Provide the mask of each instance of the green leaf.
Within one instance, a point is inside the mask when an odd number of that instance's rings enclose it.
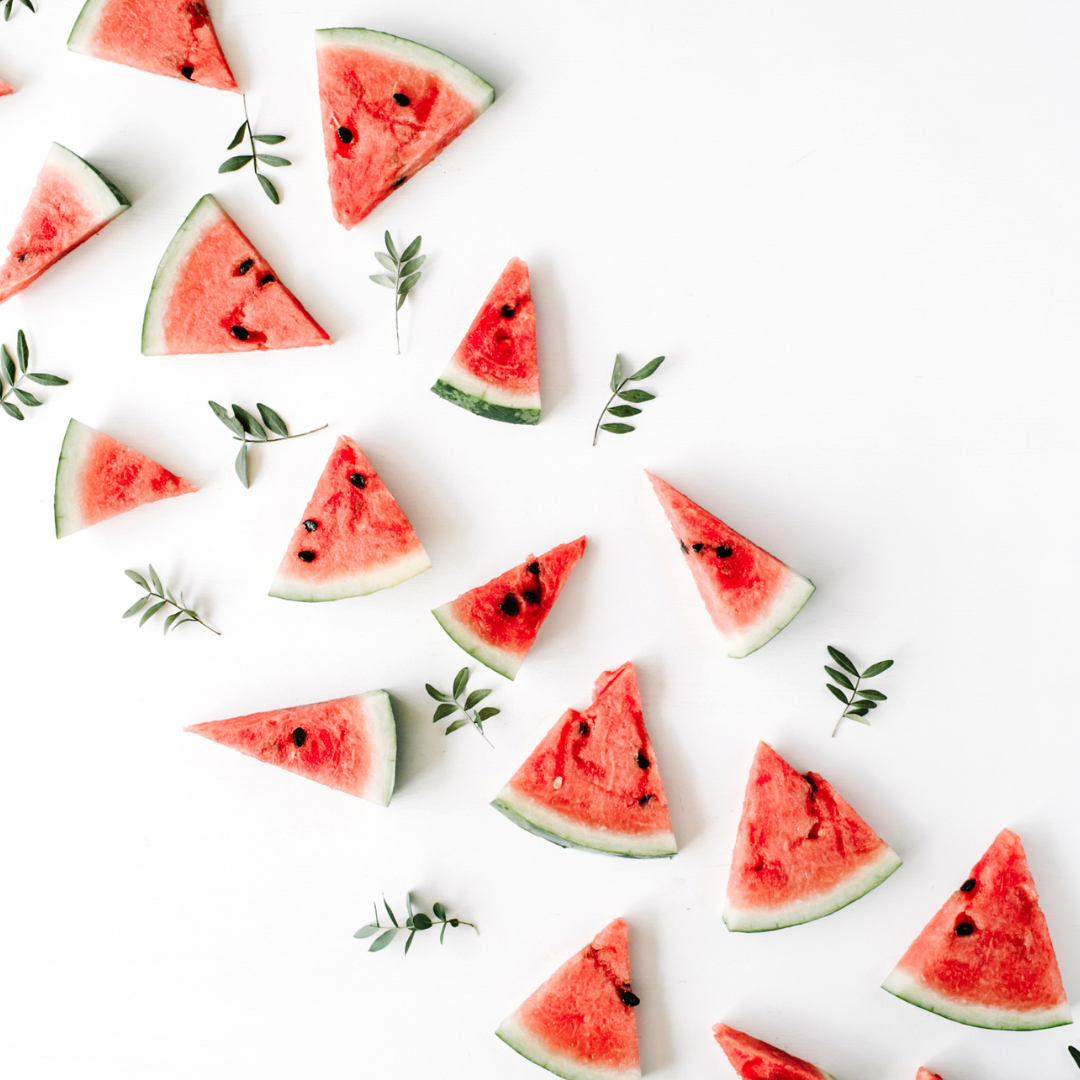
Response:
[[[150,590],[150,586],[144,577],[139,573],[133,570],[124,570],[125,575],[145,589],[149,592]]]
[[[60,386],[69,384],[69,380],[54,375],[43,373],[28,373],[26,377],[37,384],[51,386]]]
[[[634,403],[642,403],[654,399],[655,395],[643,390],[633,389],[621,391],[618,395],[620,399]]]
[[[1080,1067],[1080,1050],[1078,1050],[1070,1044],[1067,1049],[1076,1064]]]
[[[374,255],[381,265],[386,269],[396,274],[397,268],[397,263],[388,255],[382,252],[375,251]]]
[[[826,685],[828,690],[836,697],[846,705],[850,703],[845,694],[838,688],[828,683]]]
[[[395,311],[400,311],[407,297],[407,292],[400,292],[396,294]]]
[[[5,22],[9,20],[11,15],[12,8],[14,0],[7,0],[4,13],[4,18]]]
[[[148,602],[150,598],[149,595],[145,595],[140,598],[124,612],[122,618],[127,618],[139,612]]]
[[[618,391],[619,386],[621,382],[621,366],[622,368],[621,356],[617,354],[615,360],[610,380],[610,387],[613,393]]]
[[[400,261],[399,258],[398,253],[394,245],[389,231],[387,230],[384,235],[384,241],[386,249],[390,256],[396,262]]]
[[[227,147],[228,150],[232,150],[240,144],[244,137],[247,127],[247,120],[245,120],[238,129],[233,139]]]
[[[403,263],[400,273],[403,278],[411,275],[418,270],[426,260],[426,255],[422,255],[417,258],[415,258]]]
[[[164,622],[163,635],[167,634],[174,624],[184,613],[181,609],[169,615]]]
[[[500,708],[490,707],[486,707],[478,712],[478,719],[482,722],[487,720],[501,712]]]
[[[376,283],[391,289],[396,289],[396,283],[394,279],[384,274],[378,274],[374,275],[369,275],[369,279]]]
[[[461,718],[450,724],[445,731],[445,734],[448,735],[453,732],[464,726],[470,722],[467,718]]]
[[[634,426],[620,423],[613,423],[601,425],[601,430],[619,434],[629,433],[635,430]]]
[[[13,388],[14,393],[21,403],[29,407],[34,407],[42,405],[42,402],[35,396],[29,392],[18,388]]]
[[[870,689],[860,689],[858,692],[858,696],[877,701],[882,701],[887,700],[887,696],[878,691]]]
[[[289,166],[293,163],[289,160],[279,156],[259,153],[261,154],[256,154],[257,159],[264,164],[273,167],[280,167]]]
[[[280,436],[287,437],[288,433],[287,426],[281,417],[274,410],[262,403],[257,403],[257,408],[264,424],[268,428],[274,433]]]
[[[266,441],[267,435],[265,430],[259,420],[247,410],[236,404],[233,404],[232,408],[235,415],[242,425],[245,431],[259,441]]]
[[[363,939],[371,936],[378,932],[382,928],[373,924],[368,924],[353,934],[354,938]]]
[[[258,142],[269,145],[277,145],[284,141],[287,137],[279,135],[253,135],[253,139]]]
[[[248,453],[248,443],[245,441],[242,445],[236,458],[234,466],[239,479],[245,488],[249,488],[250,484],[248,464],[249,464]]]
[[[140,627],[144,624],[166,605],[166,601],[162,600],[149,607],[143,614],[139,623]]]
[[[665,360],[665,356],[659,356],[650,361],[633,374],[629,376],[629,381],[641,381],[653,374]]]
[[[482,689],[471,692],[465,702],[465,710],[474,708],[481,701],[485,699],[493,691],[490,689]]]
[[[849,717],[866,717],[868,710],[863,708],[852,708],[845,711],[844,716]]]
[[[21,328],[17,334],[17,357],[19,370],[21,374],[25,374],[28,368],[29,356],[27,342],[24,332]]]
[[[842,686],[849,690],[854,690],[854,684],[841,672],[825,664],[824,668],[831,677]]]
[[[890,668],[894,664],[894,660],[886,660],[874,664],[867,668],[862,674],[861,678],[872,678]]]
[[[399,926],[397,919],[384,896],[384,906],[388,915],[396,928]]]
[[[837,664],[847,672],[853,676],[860,677],[857,669],[847,656],[832,646],[827,646],[827,650]]]
[[[398,931],[397,927],[385,931],[375,940],[369,948],[369,952],[373,952],[380,951],[388,946],[394,939]]]
[[[5,345],[0,347],[0,357],[2,357],[3,371],[10,385],[15,383],[17,376],[15,363],[10,353]]]
[[[35,12],[35,9],[31,0],[22,0],[22,2],[25,6],[29,8],[31,12]]]
[[[228,159],[219,166],[218,173],[222,174],[236,171],[245,166],[254,159],[252,155],[238,155]]]
[[[265,193],[271,202],[276,205],[280,205],[280,197],[276,188],[270,180],[261,173],[257,173],[258,179]]]
[[[864,718],[863,714],[849,713],[845,713],[845,717],[854,719],[867,726],[870,726],[870,721]]]
[[[433,906],[433,912],[436,918],[437,919],[442,920],[446,918],[446,911],[443,905],[439,902],[435,902]]]
[[[414,258],[420,250],[422,237],[418,235],[406,248],[401,255],[400,262],[405,263]]]
[[[0,402],[0,403],[7,414],[18,420],[24,420],[24,415],[20,409],[14,403],[6,401]]]
[[[852,703],[852,704],[861,709],[871,710],[877,707],[877,703],[872,700],[858,700]]]
[[[618,417],[627,417],[639,414],[643,410],[631,405],[620,405],[607,408],[607,412]]]
[[[413,940],[415,936],[415,929],[409,935],[406,941],[404,952],[406,956],[411,946]]]
[[[438,706],[433,716],[433,722],[437,722],[458,711],[458,705],[451,703],[445,703]]]
[[[430,684],[426,682],[425,689],[429,696],[438,701],[447,701],[451,700],[449,696],[436,689]]]
[[[421,277],[421,272],[418,271],[402,278],[398,285],[398,292],[403,295],[407,294],[414,287]]]
[[[243,429],[239,422],[232,418],[226,409],[217,402],[210,400],[208,403],[214,413],[230,430],[239,435],[243,435]]]
[[[161,580],[151,563],[149,569],[150,580],[158,594],[163,595],[164,593],[164,589]]]
[[[459,697],[466,687],[469,679],[469,668],[463,667],[457,674],[454,680],[452,693],[455,700]]]
[[[413,921],[414,927],[418,930],[425,930],[430,928],[433,924],[431,918],[423,912],[417,912],[413,917]]]

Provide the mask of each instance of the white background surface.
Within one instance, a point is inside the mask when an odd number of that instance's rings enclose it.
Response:
[[[0,341],[26,328],[36,365],[71,379],[21,425],[0,416],[3,759],[0,787],[0,1071],[14,1078],[535,1078],[544,1074],[493,1037],[496,1023],[614,916],[629,919],[643,1069],[658,1080],[732,1075],[708,1029],[721,1018],[812,1060],[842,1080],[911,1080],[921,1063],[954,1080],[1075,1077],[1069,1028],[1023,1035],[966,1029],[890,997],[877,984],[1004,825],[1024,839],[1071,997],[1080,996],[1080,736],[1077,723],[1076,298],[1078,291],[1077,6],[1064,3],[548,3],[210,0],[211,15],[259,131],[287,134],[276,209],[249,173],[215,174],[242,114],[240,98],[67,53],[77,2],[46,0],[0,27],[0,73],[20,90],[0,103],[0,235],[8,237],[52,139],[87,157],[132,199],[134,208],[0,311]],[[439,159],[349,234],[331,220],[319,126],[312,30],[336,24],[380,28],[442,49],[495,84],[497,103]],[[585,707],[597,674],[633,659],[682,851],[672,862],[639,863],[562,850],[519,831],[486,804],[565,707]],[[829,779],[906,860],[894,878],[850,908],[808,926],[757,936],[729,935],[718,917],[747,769],[758,738]],[[337,343],[315,351],[150,360],[138,352],[142,310],[157,261],[189,208],[211,190]],[[268,599],[266,589],[337,433],[355,436],[409,515],[435,563],[421,578],[367,598],[310,606]],[[186,724],[385,686],[399,707],[399,789],[385,811],[184,735]],[[493,686],[492,750],[469,730],[443,738],[422,683],[447,686],[465,658],[427,611],[536,552],[584,533],[590,544],[515,684],[473,663],[475,686]],[[816,582],[819,592],[785,632],[744,662],[726,659],[641,470],[649,467]],[[510,255],[530,263],[540,331],[544,421],[534,430],[482,421],[427,392]],[[201,489],[56,542],[52,533],[53,471],[71,415],[145,451]],[[400,909],[405,888],[480,925],[372,956],[352,936],[382,892]],[[895,657],[876,724],[829,734],[838,711],[820,669],[830,642],[864,663]],[[328,421],[327,432],[259,452],[249,492],[233,476],[234,445],[205,402],[273,405],[296,431]],[[121,572],[149,561],[207,612],[222,638],[189,625],[170,637],[118,617],[139,593]],[[616,350],[633,365],[667,354],[636,434],[588,445]],[[394,356],[391,296],[367,281],[385,228],[401,243],[422,232],[429,263],[404,312],[404,355]]]

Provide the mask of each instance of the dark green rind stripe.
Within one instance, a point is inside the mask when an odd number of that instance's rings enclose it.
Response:
[[[58,499],[61,481],[61,474],[64,469],[65,453],[72,427],[76,421],[72,417],[66,430],[58,461],[54,490],[54,518],[56,537],[61,539],[61,519],[58,509]]]
[[[540,420],[540,409],[508,407],[494,404],[462,391],[441,379],[430,389],[436,394],[448,401],[480,416],[490,419],[520,425],[537,425]]]
[[[478,660],[490,669],[513,682],[515,676],[495,666],[457,637],[450,626],[443,622],[437,611],[433,609],[432,613],[446,633],[461,649]]]

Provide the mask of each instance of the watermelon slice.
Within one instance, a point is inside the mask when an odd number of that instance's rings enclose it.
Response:
[[[270,596],[299,601],[326,601],[366,594],[396,585],[431,567],[430,560],[406,517],[357,444],[346,436],[340,436],[322,473],[317,486],[294,533],[270,591]]]
[[[384,806],[388,805],[394,788],[396,755],[396,726],[389,696],[383,689],[313,704],[275,710],[189,726],[186,730],[329,787]]]
[[[572,569],[585,549],[586,541],[584,536],[568,544],[561,544],[539,557],[530,554],[525,562],[481,586],[434,610],[433,614],[450,637],[467,652],[495,671],[513,680]]]
[[[1032,1030],[1070,1024],[1072,1020],[1046,921],[1039,906],[1037,893],[1020,839],[1008,829],[1002,831],[962,884],[916,938],[882,987],[908,1002],[958,1022],[978,1027],[1011,1030]]]
[[[238,92],[237,86],[220,47],[206,4],[197,0],[86,0],[67,42],[70,50],[156,74],[164,75],[214,88]]]
[[[729,930],[750,932],[771,930],[819,919],[855,901],[881,883],[901,865],[901,860],[820,775],[811,772],[801,776],[763,741],[758,746],[748,781],[730,872],[723,918]]]
[[[2,79],[0,79],[0,97],[2,97],[14,93],[14,88],[8,84]]]
[[[617,918],[601,931],[592,942],[564,964],[512,1014],[498,1028],[495,1034],[521,1055],[567,1080],[637,1080],[641,1076],[634,1009],[640,1001],[631,989],[627,925]]]
[[[538,424],[540,419],[540,402],[534,305],[531,296],[527,266],[521,259],[511,259],[488,296],[446,369],[432,388],[433,392],[453,403],[486,418],[517,424]]]
[[[8,247],[9,255],[0,268],[0,304],[24,289],[58,260],[87,240],[131,205],[124,195],[95,168],[60,144],[53,143]]]
[[[723,1024],[716,1024],[713,1028],[714,1036],[724,1051],[735,1071],[745,1080],[832,1080],[832,1076],[806,1061],[793,1056],[763,1041]]]
[[[334,28],[317,31],[316,46],[322,117],[331,197],[335,219],[348,230],[369,214],[377,204],[429,163],[494,101],[494,89],[468,69],[439,52],[403,38],[367,29]]]
[[[916,1080],[943,1080],[943,1078],[938,1074],[931,1072],[925,1068],[921,1067],[917,1073]]]
[[[68,426],[62,446],[56,474],[54,507],[57,538],[63,538],[83,528],[148,503],[195,491],[195,487],[147,457],[103,433],[72,418]]]
[[[326,344],[331,340],[286,287],[213,196],[207,194],[199,200],[170,243],[158,267],[145,310],[141,351],[147,355],[204,354],[304,347]]]
[[[742,536],[653,474],[646,472],[669,520],[713,623],[727,646],[729,657],[743,658],[765,644],[789,623],[816,590],[812,583]]]
[[[614,671],[604,672],[595,683],[593,703],[584,712],[568,709],[491,804],[521,827],[556,844],[634,858],[671,857],[677,850],[664,791],[651,741],[646,730],[633,666],[629,661]]]

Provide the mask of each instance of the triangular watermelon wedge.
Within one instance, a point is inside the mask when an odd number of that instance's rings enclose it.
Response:
[[[384,806],[388,805],[394,788],[396,753],[396,726],[389,696],[383,689],[323,702],[269,711],[189,726],[186,730],[329,787]]]
[[[6,96],[14,93],[14,88],[10,85],[0,78],[0,97]]]
[[[564,964],[497,1028],[496,1034],[513,1049],[531,1061],[568,1080],[638,1080],[641,1076],[634,1009],[640,1001],[631,988],[627,927],[623,919],[615,919],[593,941]]]
[[[52,265],[87,240],[130,206],[125,196],[107,179],[91,165],[60,144],[53,143],[8,247],[9,255],[0,268],[0,304],[24,289]]]
[[[716,1024],[713,1028],[714,1036],[738,1075],[745,1080],[833,1080],[832,1076],[813,1065],[761,1040],[723,1024]]]
[[[917,1073],[916,1080],[944,1080],[939,1074],[933,1073],[922,1066]]]
[[[908,1002],[958,1022],[978,1027],[1008,1030],[1033,1030],[1070,1024],[1072,1020],[1050,936],[1020,839],[1008,829],[1002,831],[962,884],[916,938],[882,987]]]
[[[814,584],[733,530],[658,477],[646,472],[667,516],[711,618],[728,648],[728,655],[735,658],[745,657],[765,644],[789,623],[805,604],[815,590]]]
[[[902,864],[895,852],[872,830],[820,775],[811,772],[801,776],[764,741],[758,747],[747,783],[744,804],[731,866],[723,917],[729,930],[750,932],[771,930],[804,923],[831,914],[874,889]]]
[[[195,487],[149,458],[103,433],[72,418],[68,426],[62,446],[56,474],[54,507],[57,538],[63,538],[83,528],[148,503],[195,491]]]
[[[430,560],[406,517],[357,444],[348,437],[340,436],[322,473],[314,493],[291,540],[269,595],[295,601],[326,601],[366,594],[396,585],[431,567]]]
[[[155,74],[168,76],[214,88],[239,92],[220,46],[206,4],[200,0],[86,0],[68,39],[68,48],[75,52],[118,63]]]
[[[559,545],[539,557],[530,554],[525,562],[434,610],[433,614],[450,637],[465,650],[493,670],[513,680],[575,564],[585,550],[586,540],[584,536],[568,544]]]
[[[316,31],[316,48],[323,127],[331,197],[335,219],[349,230],[371,212],[375,206],[427,164],[481,114],[494,100],[494,89],[468,69],[439,52],[409,40],[364,28],[336,28]]]
[[[538,424],[540,419],[540,400],[536,337],[535,310],[531,296],[527,265],[515,257],[506,266],[444,372],[432,388],[433,392],[453,403],[486,418],[517,424]]]
[[[629,661],[614,671],[604,672],[595,683],[593,703],[584,712],[568,709],[491,804],[522,828],[559,845],[633,858],[671,857],[677,852],[663,786],[651,742],[646,731],[634,668]]]
[[[306,311],[212,195],[206,195],[199,200],[170,243],[158,267],[145,311],[142,336],[142,352],[147,355],[206,354],[317,346],[331,342],[327,334]]]

